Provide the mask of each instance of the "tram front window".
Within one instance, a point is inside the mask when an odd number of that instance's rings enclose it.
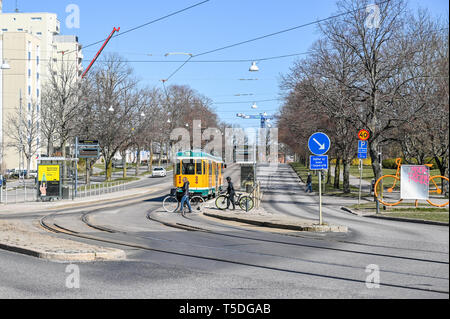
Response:
[[[181,163],[178,159],[176,166],[176,175],[180,175],[181,173]]]
[[[195,162],[192,160],[183,160],[182,163],[182,175],[195,175]]]

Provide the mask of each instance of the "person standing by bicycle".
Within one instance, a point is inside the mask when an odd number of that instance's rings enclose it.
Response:
[[[227,197],[228,195],[227,202],[227,209],[229,209],[230,205],[231,202],[233,206],[233,210],[235,210],[235,201],[234,196],[235,198],[235,193],[234,186],[232,182],[231,177],[227,177],[228,186],[227,189]]]
[[[180,210],[181,214],[183,212],[184,204],[187,203],[189,209],[189,213],[192,213],[192,210],[190,202],[189,188],[190,184],[187,178],[185,177],[183,180],[184,183],[182,189],[182,193],[183,193],[181,202],[180,206]]]

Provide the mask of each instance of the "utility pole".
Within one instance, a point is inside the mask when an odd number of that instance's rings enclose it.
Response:
[[[20,144],[19,159],[19,179],[20,179],[23,173],[24,167],[24,160],[23,158],[24,154],[24,147],[23,134],[22,136],[23,130],[23,112],[22,101],[23,103],[22,95],[22,91],[20,88],[19,93],[19,132],[20,140],[21,146]]]

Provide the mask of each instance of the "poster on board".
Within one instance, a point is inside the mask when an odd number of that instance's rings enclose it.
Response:
[[[430,171],[429,167],[420,165],[402,165],[401,170],[401,199],[406,200],[429,200],[429,189]]]

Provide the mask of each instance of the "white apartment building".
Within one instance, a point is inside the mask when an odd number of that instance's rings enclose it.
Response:
[[[76,69],[80,77],[82,73],[81,63],[83,58],[80,45],[76,36],[68,36],[60,35],[60,22],[55,13],[24,13],[20,12],[2,13],[2,0],[0,0],[0,64],[6,61],[10,68],[0,71],[0,170],[4,172],[7,169],[21,168],[23,161],[16,150],[7,147],[8,143],[8,138],[5,132],[8,126],[7,119],[20,108],[29,115],[32,107],[39,113],[42,88],[48,78],[63,65],[71,64],[71,68]],[[37,157],[41,154],[39,150],[32,163],[32,169],[36,169]],[[38,138],[39,145],[42,139]],[[36,126],[40,126],[39,120]]]

